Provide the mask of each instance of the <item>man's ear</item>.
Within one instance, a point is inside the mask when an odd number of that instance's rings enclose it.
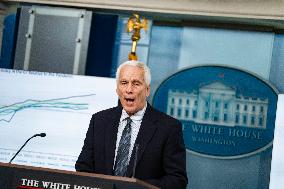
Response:
[[[146,89],[146,97],[149,97],[150,95],[150,85],[148,85]]]

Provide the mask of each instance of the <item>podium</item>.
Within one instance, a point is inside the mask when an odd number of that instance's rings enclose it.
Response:
[[[105,175],[89,173],[77,172],[60,170],[27,166],[12,164],[0,163],[0,188],[3,189],[68,189],[159,189],[152,185],[142,181],[138,179]]]

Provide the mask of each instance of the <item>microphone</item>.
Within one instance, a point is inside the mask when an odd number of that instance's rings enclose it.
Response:
[[[46,135],[46,133],[39,133],[41,134],[36,134],[32,137],[38,137],[36,136],[45,137]]]
[[[47,136],[46,135],[46,133],[39,133],[41,134],[36,134],[29,138],[21,147],[17,152],[11,159],[9,162],[10,164],[14,159],[19,153],[28,142],[33,138],[38,136],[43,137]]]
[[[137,158],[138,154],[139,144],[136,144],[135,147],[135,154],[134,158],[133,169],[132,178],[134,178],[136,169],[137,162]]]

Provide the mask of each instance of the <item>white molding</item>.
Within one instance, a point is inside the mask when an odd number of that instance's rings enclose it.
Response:
[[[37,3],[55,5],[75,6],[80,7],[100,8],[107,9],[111,9],[133,11],[143,11],[157,13],[168,13],[180,15],[193,15],[216,16],[239,18],[269,19],[270,20],[284,20],[284,0],[248,0],[230,0],[232,1],[224,0],[146,0],[148,1],[142,0],[4,0],[4,2],[20,2]]]

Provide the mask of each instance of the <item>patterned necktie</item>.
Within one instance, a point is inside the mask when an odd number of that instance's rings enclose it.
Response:
[[[114,175],[119,176],[125,176],[128,164],[128,158],[130,146],[131,138],[131,123],[132,121],[129,116],[127,119],[126,117],[127,123],[122,133],[117,152],[116,160],[115,165],[114,171]]]

